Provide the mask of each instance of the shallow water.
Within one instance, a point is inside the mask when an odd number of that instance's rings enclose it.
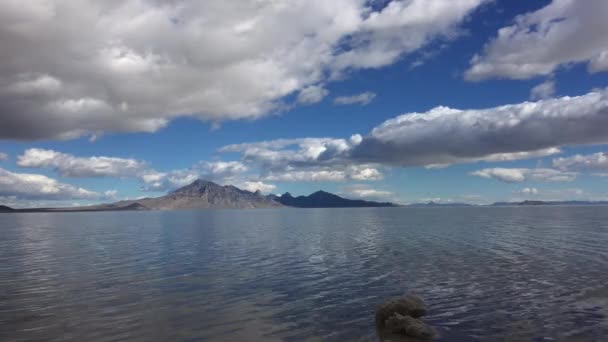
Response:
[[[123,212],[0,214],[0,341],[43,340],[57,341],[176,340],[252,341],[257,340],[376,340],[373,318],[374,307],[388,297],[413,291],[423,297],[431,309],[426,321],[439,328],[449,342],[449,336],[467,336],[480,340],[552,340],[601,341],[608,333],[608,207],[510,207],[504,208],[400,208],[326,209],[230,210],[187,212]]]

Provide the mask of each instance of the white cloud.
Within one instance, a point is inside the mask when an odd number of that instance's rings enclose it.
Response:
[[[9,157],[7,153],[0,152],[0,161],[4,161],[8,160]]]
[[[531,89],[530,97],[532,100],[536,100],[549,98],[554,95],[555,91],[555,82],[552,80],[548,80],[536,86]]]
[[[359,162],[412,166],[446,164],[483,160],[487,158],[491,160],[526,158],[536,155],[546,155],[558,151],[558,146],[608,143],[608,89],[600,89],[581,96],[550,99],[537,102],[527,102],[484,109],[462,110],[443,107],[437,107],[425,113],[408,113],[386,121],[372,130],[357,146],[348,151],[348,157]]]
[[[0,1],[0,32],[3,49],[3,67],[0,78],[0,139],[69,139],[84,135],[98,136],[106,132],[154,132],[178,116],[190,116],[211,122],[259,118],[283,107],[284,98],[312,86],[338,80],[352,70],[386,66],[438,39],[451,39],[459,24],[485,0],[429,0],[391,1],[379,9],[362,0],[226,1],[146,1],[136,0],[114,1],[37,1],[25,3],[13,0]]]
[[[527,169],[525,168],[488,168],[479,170],[469,173],[473,176],[495,179],[503,182],[512,183],[517,183],[527,181],[563,182],[567,182],[572,181],[576,178],[578,174],[574,172],[565,172],[557,170],[544,168]]]
[[[500,153],[490,154],[486,156],[478,158],[472,158],[467,161],[470,162],[476,162],[480,161],[491,162],[501,162],[530,159],[539,158],[561,153],[563,152],[558,148],[552,147],[534,151],[524,152]],[[425,168],[432,169],[436,169],[445,168],[451,165],[449,164],[430,164],[425,166]]]
[[[579,155],[579,154],[568,157],[562,158],[557,158],[553,160],[553,167],[562,170],[608,170],[608,153],[602,152],[592,154],[588,155]]]
[[[230,184],[245,183],[242,178],[250,169],[244,164],[237,161],[216,161],[210,162],[204,161],[196,164],[190,168],[165,172],[161,172],[151,169],[143,171],[138,177],[143,182],[145,190],[152,191],[162,191],[173,190],[191,183],[200,178],[224,184]]]
[[[167,172],[161,172],[147,167],[147,163],[138,160],[103,156],[87,157],[77,157],[72,155],[51,150],[37,149],[29,149],[19,156],[17,164],[22,167],[37,168],[52,168],[64,177],[104,177],[137,178],[143,183],[144,189],[152,191],[161,191],[172,190],[189,184],[199,178],[215,181],[222,183],[235,182],[241,178],[234,178],[249,171],[247,166],[238,161],[227,161],[199,162],[189,169],[175,170]]]
[[[314,104],[319,102],[323,100],[330,92],[322,86],[314,85],[313,86],[309,86],[301,90],[298,95],[297,99],[298,103],[305,104]]]
[[[163,191],[174,190],[178,188],[189,184],[200,178],[200,171],[193,169],[185,169],[181,170],[174,170],[167,172],[159,172],[152,170],[145,171],[140,177],[140,178],[144,185],[143,189],[147,191]]]
[[[209,180],[224,184],[241,184],[246,187],[259,186],[263,192],[271,186],[260,182],[252,182],[248,180],[246,174],[250,169],[240,161],[202,161],[187,169],[173,170],[166,172],[162,172],[147,167],[147,163],[137,160],[102,156],[90,157],[77,157],[72,155],[51,150],[37,149],[28,149],[18,157],[17,164],[22,167],[35,168],[52,168],[64,177],[107,177],[134,178],[140,180],[145,191],[169,191],[187,185],[200,178]],[[109,190],[104,193],[104,198],[108,200],[116,199],[116,190]]]
[[[479,80],[493,78],[525,79],[540,75],[549,75],[559,67],[575,63],[587,63],[588,72],[608,71],[608,22],[605,17],[608,12],[608,2],[604,0],[553,0],[550,4],[539,10],[516,17],[514,24],[500,29],[496,37],[486,45],[482,54],[474,57],[471,62],[471,67],[464,76],[470,80]]]
[[[362,181],[373,181],[382,180],[384,176],[377,168],[367,165],[352,165],[350,166],[336,165],[321,167],[310,167],[300,168],[286,167],[286,169],[277,171],[270,171],[262,175],[262,179],[270,181],[291,182],[340,182],[349,180]]]
[[[374,200],[391,201],[396,201],[396,194],[390,191],[376,189],[366,184],[354,184],[344,188],[341,193],[343,195],[349,198],[354,198]]]
[[[116,190],[108,190],[104,192],[104,199],[111,200],[115,200],[117,199],[118,191]]]
[[[372,92],[365,92],[360,94],[349,96],[342,96],[334,98],[334,103],[340,105],[347,105],[358,104],[363,106],[368,104],[372,102],[375,98],[376,94]]]
[[[539,192],[537,188],[523,188],[522,190],[518,191],[518,193],[523,195],[530,196],[535,196],[539,194]]]
[[[265,183],[260,181],[247,181],[240,183],[234,185],[237,186],[237,187],[248,191],[254,192],[259,191],[263,193],[268,193],[274,191],[276,188],[276,186],[272,184]]]
[[[361,142],[362,138],[360,135],[354,135],[349,139],[317,138],[291,139],[282,139],[270,141],[229,145],[220,149],[221,153],[236,152],[241,154],[243,162],[249,165],[255,165],[260,171],[260,178],[269,181],[292,182],[302,181],[307,182],[337,182],[350,180],[363,181],[383,180],[383,175],[377,164],[354,163],[345,157],[349,150]]]
[[[532,151],[521,152],[501,153],[491,154],[479,159],[480,161],[497,162],[501,162],[519,160],[531,159],[544,157],[556,154],[563,153],[560,149],[555,147],[551,147]]]
[[[248,165],[256,165],[266,174],[289,171],[300,171],[315,167],[325,167],[334,170],[353,165],[372,165],[376,168],[389,165],[409,167],[414,166],[441,167],[456,163],[467,163],[483,161],[494,162],[546,157],[561,152],[561,146],[608,143],[608,89],[600,89],[580,96],[556,98],[533,102],[526,102],[483,109],[466,110],[438,107],[424,113],[407,113],[386,121],[364,136],[355,133],[350,139],[330,138],[316,138],[284,139],[228,145],[218,151],[225,153],[239,153],[243,162]]]
[[[226,153],[231,152],[240,153],[244,162],[256,164],[265,170],[272,171],[277,170],[284,171],[289,167],[298,168],[335,165],[338,158],[346,153],[360,142],[362,138],[358,135],[354,135],[351,139],[317,138],[289,139],[281,139],[250,143],[234,144],[223,147],[218,151]]]
[[[605,195],[599,195],[585,192],[584,190],[577,188],[553,189],[524,188],[520,191],[515,192],[516,196],[508,201],[513,202],[519,202],[533,198],[534,200],[549,201],[565,201],[576,200],[599,201],[606,199]]]
[[[215,161],[213,162],[202,162],[197,165],[198,168],[202,169],[203,173],[208,174],[211,178],[220,177],[225,177],[243,173],[247,172],[250,169],[245,165],[238,161]]]
[[[130,159],[100,156],[88,157],[77,157],[73,155],[50,150],[32,148],[26,150],[22,155],[18,156],[17,165],[29,168],[52,168],[65,177],[132,177],[140,173],[145,168],[145,163],[134,159]]]
[[[18,199],[36,199],[55,200],[78,199],[95,199],[99,198],[99,194],[95,192],[67,184],[61,183],[56,180],[43,175],[23,173],[17,173],[5,170],[0,168],[0,196],[13,196]]]

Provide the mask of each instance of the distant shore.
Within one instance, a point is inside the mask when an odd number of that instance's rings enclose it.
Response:
[[[419,203],[404,205],[398,205],[383,207],[381,208],[482,208],[505,207],[544,207],[551,206],[556,207],[563,206],[574,207],[578,206],[582,207],[589,206],[608,206],[608,202],[603,201],[599,202],[574,201],[556,202],[524,201],[526,202],[501,202],[483,205],[458,203],[454,204],[444,203]],[[104,212],[127,211],[169,211],[192,210],[210,210],[233,209],[270,209],[268,208],[233,208],[229,207],[221,208],[197,208],[185,209],[181,208],[171,209],[151,209],[136,205],[132,205],[121,207],[114,207],[107,205],[103,205],[83,207],[34,208],[16,208],[0,205],[0,213],[55,213],[78,212]],[[274,209],[328,209],[333,208],[338,209],[353,208],[351,209],[364,208],[379,208],[374,206],[366,207],[334,207],[301,207],[281,206]]]

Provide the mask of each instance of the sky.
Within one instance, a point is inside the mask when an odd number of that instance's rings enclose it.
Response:
[[[542,200],[608,200],[608,2],[604,0],[513,1],[509,0],[249,0],[238,1],[136,0],[113,1],[7,0],[0,2],[0,204],[18,207],[82,205],[161,195],[200,178],[266,193],[305,195],[321,189],[347,197],[401,203],[429,202],[486,204],[501,201]]]

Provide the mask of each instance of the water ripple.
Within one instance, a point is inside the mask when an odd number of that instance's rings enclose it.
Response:
[[[223,211],[106,213],[0,214],[0,341],[46,341],[252,340],[279,341],[372,341],[376,339],[372,317],[376,305],[388,297],[412,291],[424,297],[432,309],[428,321],[440,329],[445,341],[561,340],[600,341],[608,332],[608,211],[598,207],[527,207],[519,208],[405,208]]]

